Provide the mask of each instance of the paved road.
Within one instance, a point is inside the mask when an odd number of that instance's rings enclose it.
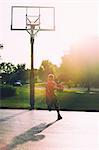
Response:
[[[57,115],[55,111],[51,111],[51,112],[45,110],[39,111],[41,110],[34,110],[30,111],[28,110],[16,110],[4,109],[0,109],[0,150],[99,150],[99,113],[97,112],[85,112],[61,111],[61,115],[63,116],[63,120],[56,121]]]

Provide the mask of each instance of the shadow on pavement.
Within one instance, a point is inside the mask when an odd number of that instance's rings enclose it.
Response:
[[[42,123],[30,129],[24,133],[19,135],[20,136],[17,136],[13,138],[11,143],[5,146],[7,147],[4,149],[9,150],[11,150],[17,146],[21,144],[23,144],[27,142],[32,141],[33,142],[34,141],[38,141],[43,139],[44,138],[46,137],[42,134],[38,135],[36,134],[40,133],[47,128],[55,123],[57,120],[56,121],[46,124],[47,123]]]
[[[14,117],[15,117],[24,113],[28,111],[26,110],[12,115],[10,116],[8,116],[4,118],[0,118],[0,122],[3,122],[13,118]]]

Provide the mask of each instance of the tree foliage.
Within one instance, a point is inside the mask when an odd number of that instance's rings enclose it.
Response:
[[[51,73],[56,75],[57,70],[57,66],[53,64],[48,60],[43,60],[40,67],[38,71],[39,78],[43,81],[45,81],[47,78],[48,74],[50,74]]]
[[[19,64],[16,66],[11,63],[2,62],[0,65],[1,75],[2,79],[2,83],[13,84],[14,82],[19,80],[23,82],[23,83],[27,80],[28,76],[28,74],[25,68],[25,64]]]
[[[90,91],[90,87],[99,87],[99,39],[95,38],[96,39],[91,39],[81,42],[78,44],[72,45],[71,50],[69,55],[64,55],[62,58],[62,62],[60,68],[61,72],[60,73],[61,78],[63,78],[66,82],[70,80],[74,82],[75,84],[79,84],[88,88],[88,91]]]

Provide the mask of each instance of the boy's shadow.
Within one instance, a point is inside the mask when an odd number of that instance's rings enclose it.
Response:
[[[37,141],[42,140],[45,136],[42,134],[38,135],[36,134],[40,133],[47,128],[55,123],[57,120],[53,122],[46,124],[48,123],[42,123],[36,126],[35,126],[22,134],[20,134],[20,135],[13,138],[11,142],[11,143],[6,146],[6,150],[11,150],[17,146],[18,145],[23,144],[29,141]]]

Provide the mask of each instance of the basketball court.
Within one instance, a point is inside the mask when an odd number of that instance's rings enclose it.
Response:
[[[93,112],[85,112],[61,111],[61,114],[63,118],[62,120],[56,121],[57,115],[55,111],[51,111],[51,112],[44,110],[31,110],[33,111],[25,110],[14,110],[16,109],[11,110],[5,109],[1,109],[0,112],[0,150],[43,150],[41,149],[48,150],[98,150],[99,148],[99,113]]]

